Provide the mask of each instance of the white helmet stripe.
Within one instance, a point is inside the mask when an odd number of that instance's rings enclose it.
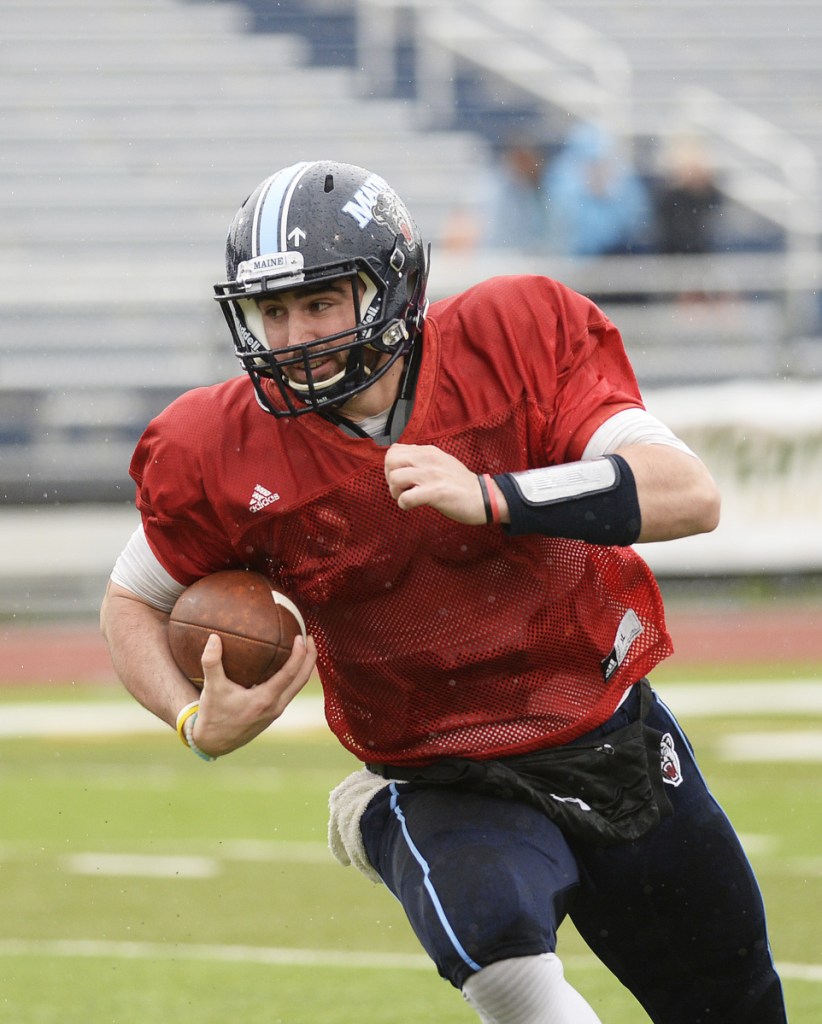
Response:
[[[296,183],[310,164],[306,162],[301,162],[280,171],[268,179],[255,208],[252,229],[252,255],[257,256],[282,251],[286,249],[285,240],[280,244],[280,236],[285,234],[286,217],[281,215],[285,202],[289,201]],[[282,231],[279,225],[282,219]]]
[[[282,211],[280,219],[280,243],[278,251],[282,252],[286,252],[288,248],[287,228],[291,199],[301,179],[309,170],[315,164],[312,162],[301,165],[297,165],[298,169],[291,182],[286,192],[282,206]]]

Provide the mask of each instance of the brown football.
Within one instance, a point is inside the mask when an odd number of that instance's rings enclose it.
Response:
[[[199,687],[203,682],[201,656],[209,635],[214,632],[220,635],[223,647],[223,666],[229,679],[246,687],[253,687],[273,675],[289,657],[296,634],[306,635],[305,623],[300,612],[290,599],[273,588],[269,580],[260,573],[242,570],[226,570],[204,577],[190,586],[181,594],[172,610],[168,626],[169,643],[176,662],[189,679]]]

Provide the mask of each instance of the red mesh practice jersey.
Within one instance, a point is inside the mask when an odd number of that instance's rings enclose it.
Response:
[[[150,546],[171,575],[185,585],[213,571],[244,565],[264,572],[298,603],[317,642],[328,723],[343,745],[363,760],[414,764],[452,755],[489,757],[563,743],[602,723],[612,712],[626,688],[672,652],[658,589],[647,565],[633,550],[540,536],[509,537],[501,526],[463,526],[428,508],[402,512],[388,494],[383,469],[385,450],[368,438],[351,438],[316,414],[277,420],[260,408],[246,376],[183,395],[150,424],[135,453],[131,469]],[[643,405],[617,330],[591,302],[547,278],[497,278],[432,306],[426,323],[422,364],[413,413],[401,441],[437,445],[477,472],[515,471],[578,459],[593,430],[618,410]]]

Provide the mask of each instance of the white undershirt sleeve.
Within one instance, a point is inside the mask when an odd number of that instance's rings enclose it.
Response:
[[[134,532],[115,563],[111,576],[112,581],[133,593],[152,606],[170,612],[179,596],[186,588],[172,577],[159,562],[148,544],[141,524]]]
[[[591,437],[582,454],[582,460],[589,460],[613,453],[622,447],[635,444],[660,444],[676,448],[695,458],[695,453],[662,422],[643,409],[634,408],[620,411],[600,425]]]

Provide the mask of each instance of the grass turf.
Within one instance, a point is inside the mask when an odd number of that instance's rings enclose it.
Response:
[[[332,861],[324,846],[327,792],[355,763],[324,733],[262,739],[215,765],[204,765],[185,751],[170,733],[133,737],[44,738],[0,741],[0,800],[4,809],[0,831],[0,1024],[125,1024],[244,1021],[248,1024],[401,1024],[426,1018],[449,1024],[476,1020],[460,998],[425,962],[398,905],[387,892]],[[791,1024],[816,1024],[822,1011],[822,977],[812,978],[822,958],[818,917],[822,904],[822,795],[818,783],[819,761],[728,761],[722,754],[726,736],[757,731],[822,730],[822,715],[794,714],[751,718],[743,714],[685,722],[710,783],[742,834],[764,891],[776,961],[812,970],[785,972]],[[559,942],[569,977],[609,1024],[637,1024],[646,1019],[629,995],[590,955],[568,922]],[[117,690],[79,687],[0,690],[0,704],[37,700],[129,700]],[[701,673],[705,681],[754,678],[749,669],[717,668]],[[811,678],[812,666],[779,667],[773,678]],[[768,678],[769,670],[761,667],[755,678]]]

